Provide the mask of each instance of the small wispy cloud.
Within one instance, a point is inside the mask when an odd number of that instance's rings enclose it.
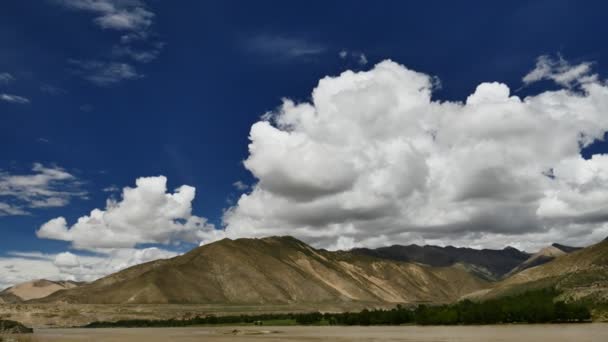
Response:
[[[28,215],[28,212],[16,206],[12,205],[8,203],[0,202],[0,217],[3,216],[19,216]]]
[[[120,191],[121,189],[117,186],[115,185],[111,185],[102,189],[103,192],[107,192],[111,193]]]
[[[257,35],[246,40],[244,46],[248,51],[268,57],[276,59],[287,60],[312,57],[324,53],[327,49],[322,45],[303,39],[299,38],[271,35]]]
[[[10,94],[9,94],[4,93],[0,94],[0,101],[17,104],[27,104],[31,102],[28,98],[21,96]]]
[[[2,72],[1,74],[0,72],[0,84],[7,84],[14,81],[15,79],[15,77],[11,74],[6,72]]]
[[[249,185],[239,180],[239,181],[234,182],[233,185],[236,189],[240,191],[244,191],[248,189],[249,189]]]
[[[47,94],[52,95],[62,95],[68,93],[65,89],[55,86],[48,84],[42,84],[40,87],[40,91]]]
[[[142,7],[136,7],[130,10],[120,10],[108,13],[106,13],[95,19],[95,23],[105,29],[123,30],[136,31],[145,30],[151,25],[154,14]]]
[[[350,51],[343,49],[338,54],[339,57],[344,60],[351,60],[362,66],[368,64],[368,60],[366,55],[362,52]]]
[[[522,80],[525,85],[544,80],[551,80],[557,84],[569,88],[581,84],[589,82],[593,82],[597,80],[597,74],[592,74],[592,62],[584,62],[574,65],[571,64],[560,55],[555,58],[548,55],[544,55],[537,58],[535,68],[525,75]]]
[[[165,44],[159,43],[156,48],[142,49],[137,49],[130,46],[120,45],[114,46],[112,50],[112,54],[117,57],[128,57],[132,59],[137,62],[143,63],[147,63],[153,61],[158,57],[162,50]]]
[[[95,14],[94,23],[103,29],[107,29],[129,31],[145,31],[152,23],[155,14],[148,10],[143,2],[135,0],[55,0],[55,2],[67,8],[75,10],[87,11]]]
[[[361,53],[359,56],[359,61],[358,59],[359,64],[364,65],[366,65],[368,62],[367,58],[365,54]]]
[[[133,66],[127,63],[113,62],[109,62],[94,60],[85,61],[75,60],[71,60],[68,62],[73,66],[73,70],[76,74],[80,75],[85,79],[99,86],[107,86],[126,80],[135,80],[143,77],[143,75],[139,74]]]
[[[121,32],[119,40],[111,49],[111,54],[103,58],[95,58],[80,60],[70,59],[69,63],[76,68],[77,74],[97,85],[108,86],[127,80],[133,80],[143,77],[132,63],[147,63],[156,60],[164,47],[164,42],[156,40],[151,28],[154,22],[155,15],[143,1],[135,0],[52,0],[57,4],[65,8],[76,11],[87,12],[93,14],[93,23],[101,29]],[[129,63],[125,62],[124,58],[130,59]]]
[[[31,170],[33,172],[26,174],[13,174],[0,170],[0,216],[19,215],[25,215],[29,213],[28,209],[37,208],[62,207],[67,205],[72,198],[86,198],[87,194],[81,187],[82,183],[73,175],[59,167],[48,167],[35,162]]]

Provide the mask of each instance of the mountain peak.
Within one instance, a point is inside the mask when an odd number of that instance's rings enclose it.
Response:
[[[291,236],[273,236],[264,238],[246,238],[231,240],[223,240],[198,247],[194,251],[153,264],[149,263],[132,267],[78,288],[54,294],[36,302],[97,303],[138,303],[142,304],[163,303],[221,303],[232,304],[337,303],[367,302],[384,303],[429,302],[449,302],[465,294],[486,287],[487,283],[460,267],[436,267],[367,257],[344,251],[333,252],[316,249]]]
[[[566,253],[570,253],[577,250],[581,249],[581,247],[576,247],[568,246],[556,243],[553,243],[551,246],[556,248]]]

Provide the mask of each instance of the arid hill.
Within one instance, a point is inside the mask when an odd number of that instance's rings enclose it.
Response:
[[[554,287],[563,292],[561,298],[568,300],[585,300],[593,303],[608,302],[608,239],[597,244],[566,254],[559,255],[553,260],[544,264],[526,269],[503,280],[494,284],[491,288],[474,293],[467,297],[484,299],[517,293],[532,289]]]
[[[468,293],[487,287],[488,283],[472,274],[461,264],[445,267],[433,267],[425,265],[388,260],[347,252],[332,252],[315,249],[300,241],[290,237],[270,237],[261,239],[226,239],[197,248],[183,255],[170,259],[156,261],[136,266],[76,288],[57,292],[37,302],[88,303],[182,303],[239,304],[326,303],[353,302],[385,303],[450,302]]]
[[[57,291],[76,287],[81,283],[69,281],[52,281],[44,279],[40,279],[19,284],[8,288],[0,292],[0,303],[18,303],[24,301],[41,298],[45,297]]]
[[[445,267],[454,265],[460,263],[464,265],[472,272],[479,276],[489,280],[496,280],[501,278],[515,268],[528,259],[531,255],[511,247],[507,247],[501,250],[484,249],[460,248],[450,246],[444,247],[437,246],[399,245],[388,246],[375,249],[361,248],[353,249],[351,252],[355,254],[372,256],[385,259],[409,262],[415,262],[437,267]]]
[[[503,278],[507,278],[526,269],[544,264],[558,257],[581,249],[578,247],[574,247],[566,246],[554,243],[550,246],[543,248],[538,252],[534,254],[529,258],[506,274]]]

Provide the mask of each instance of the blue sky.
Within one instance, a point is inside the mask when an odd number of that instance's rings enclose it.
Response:
[[[170,1],[72,0],[48,0],[36,2],[6,1],[0,14],[0,171],[4,181],[12,176],[31,176],[53,171],[70,174],[44,183],[58,193],[37,198],[56,202],[34,205],[25,185],[20,196],[5,190],[0,201],[13,209],[0,216],[0,253],[8,266],[17,251],[44,253],[33,260],[46,261],[65,251],[84,256],[110,252],[76,247],[76,238],[42,239],[35,232],[52,218],[65,217],[68,227],[95,208],[105,208],[107,198],[121,199],[121,191],[112,188],[134,187],[136,178],[163,175],[168,179],[168,192],[184,184],[197,188],[191,211],[219,228],[229,224],[223,218],[227,209],[237,207],[240,194],[253,191],[252,185],[260,181],[260,189],[289,198],[281,185],[271,185],[274,173],[266,173],[264,163],[252,157],[250,167],[242,164],[248,158],[249,130],[265,113],[276,110],[286,97],[298,103],[311,101],[311,93],[324,76],[337,76],[345,70],[367,71],[386,59],[441,81],[433,86],[432,100],[465,102],[481,82],[499,81],[509,86],[511,94],[521,97],[566,88],[576,91],[585,82],[577,79],[566,85],[546,75],[537,81],[525,83],[522,78],[537,66],[538,56],[549,56],[555,75],[585,64],[601,80],[608,75],[608,47],[604,42],[606,5],[600,1],[513,1],[500,4],[481,1],[449,2],[402,2],[324,1],[279,3],[275,1],[192,1],[176,4]],[[334,240],[345,234],[336,224],[356,225],[365,214],[351,212],[352,216],[320,225],[296,218],[282,225],[294,228],[295,235],[322,246],[349,246],[360,240],[369,245],[393,242],[426,242],[487,245],[481,236],[489,232],[453,227],[458,236],[434,234],[399,240],[384,231],[382,240],[368,240],[376,234],[354,235],[336,245]],[[167,245],[153,239],[129,247],[138,248],[153,246],[177,253],[197,244],[195,240],[175,238]],[[608,148],[603,142],[586,143],[581,153],[587,158],[607,152]],[[498,231],[513,238],[496,241],[507,244],[522,239],[523,228],[516,227]],[[337,229],[330,243],[322,243],[325,235],[304,233],[316,229]],[[289,231],[260,229],[254,236]],[[568,242],[577,241],[577,235],[556,235]],[[234,223],[248,228],[240,211]],[[268,227],[278,220],[255,217]],[[602,207],[590,206],[583,212],[602,211]],[[554,229],[544,225],[531,233]],[[421,229],[417,223],[408,231],[416,233]],[[402,217],[388,224],[398,227]],[[589,232],[604,228],[594,225]],[[234,182],[248,185],[240,188]]]

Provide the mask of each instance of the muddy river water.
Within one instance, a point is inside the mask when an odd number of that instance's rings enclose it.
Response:
[[[172,341],[178,342],[185,341],[332,341],[447,341],[451,342],[468,341],[491,342],[506,341],[525,342],[537,341],[564,342],[568,341],[583,342],[591,341],[604,342],[608,341],[608,323],[595,323],[593,324],[525,325],[476,326],[439,326],[427,327],[413,326],[361,327],[307,327],[299,326],[277,327],[204,327],[182,328],[122,328],[100,329],[38,329],[30,340],[43,342],[48,341],[106,341],[110,342],[137,341],[149,342]]]

